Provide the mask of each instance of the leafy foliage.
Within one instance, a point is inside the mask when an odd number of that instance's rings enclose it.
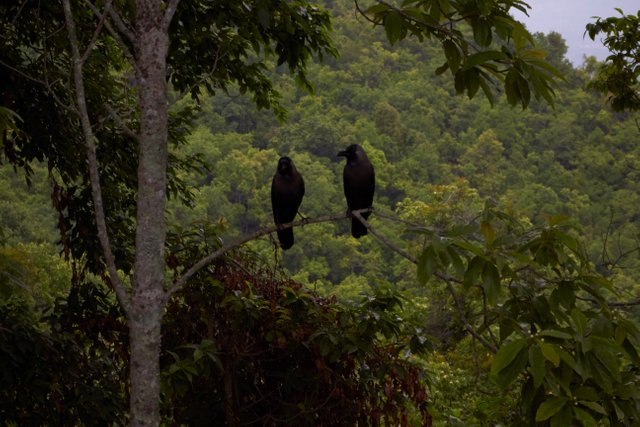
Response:
[[[123,401],[124,361],[126,353],[126,329],[111,297],[93,283],[86,281],[74,288],[67,299],[61,299],[54,305],[46,306],[51,312],[44,317],[25,302],[15,298],[0,304],[0,414],[4,423],[74,425],[79,421],[88,425],[102,425],[125,419]]]
[[[521,105],[523,109],[529,105],[532,95],[553,105],[554,91],[552,87],[556,79],[562,79],[563,75],[545,60],[546,52],[535,48],[534,39],[521,23],[508,14],[512,8],[527,13],[528,4],[522,1],[415,1],[403,1],[399,6],[378,0],[362,14],[371,14],[373,23],[384,27],[388,40],[393,44],[413,35],[420,40],[436,38],[441,44],[446,60],[435,72],[440,75],[448,70],[454,76],[456,92],[460,94],[465,93],[472,99],[480,89],[493,105],[495,88],[503,85],[510,105]],[[473,33],[472,38],[465,33],[463,22]]]
[[[640,75],[640,9],[636,15],[631,14],[625,15],[621,9],[615,8],[621,16],[617,17],[598,18],[594,23],[587,24],[586,29],[592,41],[600,34],[604,35],[603,43],[609,49],[610,54],[597,72],[595,79],[590,83],[590,87],[605,94],[614,111],[635,111],[640,110],[640,86],[638,82]]]
[[[414,355],[423,354],[430,344],[427,336],[409,322],[403,324],[401,306],[402,298],[392,289],[381,289],[373,296],[352,307],[343,306],[332,299],[323,298],[305,290],[298,284],[247,260],[247,255],[238,253],[203,272],[170,303],[168,319],[163,328],[165,345],[163,382],[166,416],[176,423],[206,424],[212,419],[226,419],[228,423],[247,423],[293,425],[324,425],[389,422],[414,425],[429,425],[425,379],[418,366],[413,363]],[[208,246],[204,227],[200,233],[181,233],[173,238],[177,249]],[[176,269],[185,259],[183,254],[174,258]]]
[[[479,300],[475,305],[478,312],[466,326],[483,332],[478,338],[489,347],[491,342],[500,347],[491,364],[491,377],[501,387],[507,390],[514,382],[521,385],[520,403],[523,423],[550,421],[551,425],[569,425],[573,419],[592,426],[605,421],[612,424],[630,425],[638,417],[637,394],[640,384],[637,370],[640,330],[635,322],[622,312],[610,308],[606,302],[613,292],[612,283],[592,270],[584,250],[560,217],[550,217],[547,227],[528,229],[513,218],[489,208],[475,221],[462,230],[458,225],[437,234],[427,229],[415,230],[426,236],[427,241],[418,260],[418,279],[425,284],[433,275],[446,282],[454,299],[458,301]]]

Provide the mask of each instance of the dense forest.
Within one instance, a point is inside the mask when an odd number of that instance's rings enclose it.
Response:
[[[631,302],[638,299],[640,272],[640,155],[637,113],[612,111],[600,94],[587,88],[601,65],[594,57],[575,67],[565,57],[567,47],[559,33],[534,34],[535,44],[549,53],[547,59],[565,78],[557,87],[554,105],[533,98],[527,109],[511,106],[503,93],[492,103],[483,98],[456,94],[453,76],[435,72],[447,60],[438,42],[407,39],[391,45],[383,28],[374,28],[346,1],[325,2],[332,16],[332,37],[340,57],[327,56],[306,66],[312,93],[299,86],[285,65],[271,69],[268,76],[280,93],[286,119],[260,108],[235,85],[177,101],[176,108],[191,112],[185,123],[173,130],[181,141],[171,146],[170,155],[191,165],[175,172],[180,185],[168,200],[167,274],[179,274],[178,264],[273,223],[269,188],[280,156],[291,156],[307,187],[299,214],[309,218],[342,214],[346,209],[342,180],[343,159],[336,154],[350,144],[361,144],[376,169],[376,191],[369,223],[374,233],[356,240],[349,235],[349,221],[329,221],[295,227],[295,244],[287,251],[279,250],[274,232],[252,241],[204,273],[186,293],[168,303],[163,340],[163,415],[170,422],[205,425],[209,414],[233,414],[225,403],[230,366],[221,349],[243,347],[259,356],[237,356],[235,385],[251,398],[252,368],[259,365],[266,385],[275,371],[298,383],[289,390],[266,387],[258,408],[241,400],[234,409],[249,407],[239,421],[283,426],[296,405],[319,405],[319,396],[341,390],[343,400],[367,401],[366,392],[349,382],[364,376],[362,365],[370,367],[386,403],[372,406],[384,413],[396,405],[406,410],[397,423],[465,426],[526,424],[532,412],[539,423],[558,416],[550,425],[632,425],[638,412],[638,373],[619,352],[629,350],[622,330],[635,337],[639,312]],[[2,407],[0,415],[20,425],[29,412],[43,416],[46,405],[75,408],[73,401],[89,401],[86,411],[58,409],[57,424],[66,425],[65,417],[122,417],[122,396],[128,393],[117,381],[126,374],[126,329],[114,296],[96,271],[78,269],[83,262],[63,239],[77,239],[76,225],[52,206],[52,190],[62,178],[43,161],[31,163],[27,180],[23,169],[7,162],[0,166],[0,285],[2,321],[20,317],[25,330],[0,329],[0,346],[14,363],[2,362],[2,381],[8,388],[59,375],[60,392],[13,409]],[[513,302],[503,294],[492,295],[492,283],[503,284],[518,300],[544,304],[540,311],[558,313],[555,320],[543,320],[550,344],[494,354],[510,338],[500,317]],[[519,268],[505,269],[508,262],[525,262],[504,247],[533,248],[539,235],[557,239],[567,248],[552,247],[545,262],[536,251],[535,268],[548,269],[559,289],[588,290],[573,297],[539,286],[546,299],[511,287]],[[577,364],[563,349],[570,325],[582,323],[602,341],[612,330],[619,340],[611,353],[597,353],[598,368],[577,382],[559,369]],[[296,335],[327,337],[318,351],[330,364],[342,359],[336,351],[358,354],[360,344],[368,350],[352,365],[301,364],[292,372],[282,367],[304,349],[279,354]],[[581,387],[580,408],[573,411],[537,392],[545,367],[558,375],[545,383],[558,396]],[[507,378],[491,364],[499,356],[506,367],[522,353],[530,365],[528,375],[517,376],[526,361]],[[331,390],[306,378],[324,378],[353,369],[352,376]],[[449,291],[448,271],[457,271],[459,262],[467,299]],[[330,420],[354,409],[332,402],[314,414]],[[408,400],[395,399],[383,379],[390,371]],[[275,303],[288,308],[288,316],[277,321],[264,314]],[[472,261],[485,259],[476,274],[483,285],[474,291]],[[264,337],[249,345],[240,338],[243,323],[248,335]],[[594,281],[568,285],[570,278],[583,277],[583,267]],[[312,389],[303,402],[289,403],[303,387]],[[19,366],[33,378],[21,378],[10,371]],[[211,341],[202,338],[207,327],[218,330]],[[219,366],[224,387],[211,379]],[[609,308],[596,307],[595,301],[615,301]],[[333,425],[308,418],[302,424]],[[602,293],[587,287],[596,283],[607,289]],[[537,386],[526,392],[531,375]],[[576,314],[581,302],[589,314]],[[491,251],[480,253],[480,239]],[[64,365],[70,360],[85,371]],[[457,238],[473,234],[463,245]],[[128,226],[123,207],[122,230]],[[38,344],[29,350],[21,342]],[[472,326],[481,337],[467,333]]]

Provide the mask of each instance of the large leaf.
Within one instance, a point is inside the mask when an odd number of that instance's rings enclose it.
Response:
[[[521,338],[502,346],[494,357],[491,369],[491,377],[501,387],[505,388],[517,377],[527,364],[528,356],[526,349],[526,339]]]
[[[555,396],[548,399],[543,402],[538,408],[536,412],[535,421],[538,422],[544,421],[550,418],[559,412],[564,406],[567,402],[567,398],[562,396]]]

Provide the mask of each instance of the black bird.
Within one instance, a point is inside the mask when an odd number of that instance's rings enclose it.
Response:
[[[295,218],[305,192],[304,180],[289,157],[284,156],[279,159],[277,169],[272,181],[271,194],[271,198],[274,221],[277,226],[292,222]],[[278,239],[283,250],[289,249],[294,244],[294,236],[292,228],[277,230]]]
[[[365,152],[358,144],[352,144],[344,150],[339,152],[337,156],[342,156],[346,157],[347,162],[344,168],[343,175],[344,191],[346,198],[349,211],[371,208],[375,189],[375,176],[374,169]],[[367,234],[367,229],[355,216],[352,220],[352,226],[351,231],[353,237],[358,238]],[[370,212],[361,214],[366,220],[369,216]]]

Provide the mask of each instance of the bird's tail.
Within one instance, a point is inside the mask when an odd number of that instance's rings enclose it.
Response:
[[[294,242],[294,238],[293,229],[291,228],[286,228],[288,229],[278,230],[277,233],[278,239],[280,243],[281,248],[285,250],[290,248],[292,247]]]
[[[356,238],[367,235],[368,231],[366,227],[355,217],[352,218],[352,223],[351,232],[353,237]],[[369,215],[368,216],[369,212],[361,215],[366,219],[367,219]]]

